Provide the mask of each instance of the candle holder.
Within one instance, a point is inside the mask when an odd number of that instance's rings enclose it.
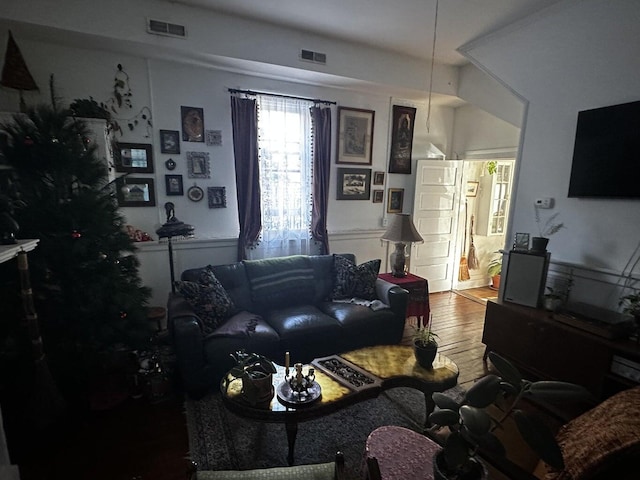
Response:
[[[306,375],[303,371],[303,363],[298,363],[294,364],[294,370],[290,376],[288,351],[285,363],[285,379],[277,386],[277,395],[278,399],[284,406],[297,407],[315,402],[321,398],[321,387],[315,380],[315,369],[312,367],[308,367]]]

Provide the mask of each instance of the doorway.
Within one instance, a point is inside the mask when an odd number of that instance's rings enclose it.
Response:
[[[462,160],[462,172],[460,210],[458,221],[457,249],[458,253],[457,271],[453,283],[453,291],[473,300],[484,303],[490,298],[498,298],[498,288],[493,286],[488,271],[489,263],[503,256],[498,252],[506,246],[506,234],[509,214],[515,159],[511,158],[468,159]]]

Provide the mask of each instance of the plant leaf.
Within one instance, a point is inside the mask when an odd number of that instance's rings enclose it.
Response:
[[[447,409],[451,410],[456,411],[460,408],[460,405],[454,400],[450,397],[444,394],[439,392],[432,393],[432,398],[436,406],[442,409]]]
[[[473,386],[469,389],[465,395],[463,403],[476,407],[481,408],[487,407],[495,401],[496,397],[500,391],[500,383],[501,379],[496,375],[490,374],[476,381]]]
[[[570,400],[577,400],[595,402],[595,397],[585,388],[580,385],[558,381],[538,381],[533,383],[532,382],[528,391],[529,394],[539,398],[549,399]]]
[[[449,426],[456,425],[460,422],[460,417],[457,410],[444,409],[440,409],[435,411],[430,414],[428,418],[430,423],[440,426]]]
[[[546,463],[559,470],[564,470],[564,463],[561,450],[557,443],[553,434],[540,419],[532,415],[528,416],[518,409],[513,412],[515,421],[520,434],[527,443],[540,457]]]
[[[492,424],[491,417],[483,409],[474,407],[467,405],[463,405],[460,409],[459,413],[465,427],[467,429],[475,436],[480,436],[489,432]]]
[[[507,360],[494,352],[489,352],[489,359],[505,381],[506,381],[512,385],[520,391],[523,377],[517,368]]]
[[[445,460],[448,467],[454,469],[463,464],[468,463],[470,455],[468,445],[459,432],[452,432],[447,438],[444,451],[445,453]]]

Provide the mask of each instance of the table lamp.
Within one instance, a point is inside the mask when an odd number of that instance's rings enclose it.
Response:
[[[172,202],[165,203],[165,207],[167,218],[167,222],[160,228],[156,232],[159,238],[167,238],[168,242],[170,269],[172,293],[175,293],[175,282],[173,258],[172,239],[174,237],[189,237],[193,236],[194,227],[178,220],[175,216],[174,205]]]
[[[423,239],[416,229],[411,218],[410,214],[399,213],[390,217],[387,229],[381,238],[387,241],[395,242],[395,249],[390,256],[390,262],[392,269],[392,275],[395,277],[402,277],[406,276],[405,266],[408,256],[406,252],[406,243],[423,242]]]

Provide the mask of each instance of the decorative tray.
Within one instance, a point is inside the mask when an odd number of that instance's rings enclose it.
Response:
[[[357,391],[371,387],[380,382],[380,380],[365,370],[337,355],[330,356],[316,359],[311,363],[321,371],[347,387],[353,390]]]
[[[322,394],[321,391],[321,387],[315,380],[307,390],[308,394],[302,398],[294,394],[291,387],[287,381],[283,381],[276,388],[278,401],[285,406],[289,407],[298,408],[312,404],[320,399]]]

